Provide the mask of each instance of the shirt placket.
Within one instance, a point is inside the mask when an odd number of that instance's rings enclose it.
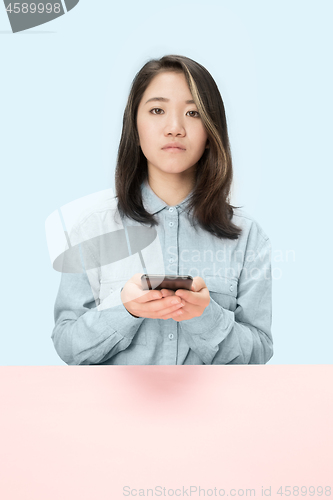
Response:
[[[178,274],[178,247],[179,249],[178,238],[179,214],[176,207],[167,207],[164,211],[165,244],[165,249],[172,249],[171,256],[170,258],[170,252],[166,251],[167,261],[165,262],[166,274]],[[163,331],[164,347],[163,352],[165,357],[163,362],[166,364],[177,364],[178,327],[178,322],[170,318],[170,319],[163,321]]]

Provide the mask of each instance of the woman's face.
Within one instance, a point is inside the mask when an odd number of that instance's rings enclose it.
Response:
[[[184,173],[194,175],[197,163],[204,152],[208,136],[202,122],[183,73],[178,73],[167,71],[159,74],[153,78],[142,97],[138,108],[137,119],[137,126],[140,144],[143,153],[147,160],[148,170],[149,175],[155,176],[159,173],[179,174]]]

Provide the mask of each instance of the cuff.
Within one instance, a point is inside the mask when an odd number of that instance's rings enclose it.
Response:
[[[211,298],[209,304],[206,308],[201,316],[179,322],[180,329],[191,349],[195,351],[205,364],[210,364],[220,347],[221,342],[226,338],[233,326],[234,322],[234,314],[233,312],[223,308]]]
[[[100,311],[104,311],[107,323],[116,331],[125,338],[133,339],[139,327],[145,318],[141,317],[138,318],[130,314],[125,307],[121,299],[121,293],[122,287],[119,287],[101,302],[97,308]]]
[[[183,329],[194,335],[209,335],[214,327],[218,320],[221,321],[223,317],[223,308],[218,304],[211,298],[209,304],[205,309],[200,317],[196,317],[186,320],[181,321],[179,322],[182,328]]]

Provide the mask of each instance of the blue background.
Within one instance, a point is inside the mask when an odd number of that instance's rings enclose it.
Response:
[[[315,364],[332,362],[333,334],[330,315],[332,291],[331,246],[332,92],[332,3],[328,1],[309,2],[305,1],[213,0],[170,3],[144,0],[119,2],[82,0],[71,12],[49,23],[24,32],[12,34],[5,9],[0,4],[1,108],[1,207],[2,307],[0,365],[63,365],[51,342],[54,303],[61,276],[52,269],[47,247],[44,226],[46,218],[55,210],[76,199],[114,186],[114,170],[122,123],[122,117],[132,78],[148,59],[168,54],[186,55],[205,66],[217,82],[226,107],[234,165],[233,204],[240,205],[259,222],[272,241],[273,295],[273,332],[275,353],[269,364]]]

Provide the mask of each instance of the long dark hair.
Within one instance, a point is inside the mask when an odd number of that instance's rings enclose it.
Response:
[[[237,239],[242,230],[231,222],[234,207],[229,204],[230,190],[233,176],[231,156],[224,105],[216,83],[210,74],[203,66],[189,58],[177,55],[167,55],[159,59],[153,59],[147,62],[136,75],[133,81],[124,114],[122,134],[119,146],[115,176],[115,186],[118,203],[117,207],[121,216],[126,216],[136,221],[154,226],[159,224],[153,215],[146,211],[143,205],[140,187],[141,183],[148,178],[147,161],[139,145],[139,139],[136,122],[138,106],[146,89],[154,77],[160,73],[166,71],[183,72],[208,136],[209,146],[204,152],[197,165],[195,185],[189,200],[188,216],[192,210],[193,220],[203,228],[219,238]]]

